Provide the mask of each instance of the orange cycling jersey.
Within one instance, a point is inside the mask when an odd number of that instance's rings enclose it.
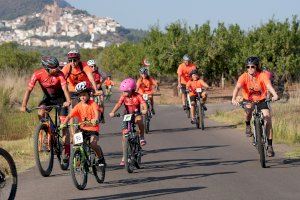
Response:
[[[185,85],[190,79],[190,73],[191,71],[196,69],[196,66],[194,64],[190,63],[189,65],[185,65],[185,63],[183,63],[179,65],[177,72],[178,76],[182,77],[181,78],[181,79],[180,83]]]
[[[147,79],[142,78],[138,79],[137,84],[138,93],[141,94],[153,94],[153,86],[157,85],[156,84],[156,80],[154,78],[150,77]]]
[[[114,82],[110,80],[106,79],[104,82],[105,86],[113,86],[114,84]]]
[[[74,117],[78,118],[78,122],[91,121],[92,119],[96,119],[96,117],[95,110],[99,110],[99,108],[97,104],[92,100],[89,100],[86,105],[82,102],[79,102],[72,110],[70,114],[71,119],[72,118]],[[99,125],[91,126],[93,125],[81,125],[80,128],[84,130],[91,131],[96,131],[98,132],[100,128]]]
[[[194,81],[195,80],[191,80],[187,82],[186,87],[190,92],[189,93],[190,96],[196,96],[197,92],[196,94],[196,89],[198,88],[202,88],[205,84],[206,83],[202,80],[201,79]]]
[[[127,112],[129,113],[133,113],[137,110],[140,111],[140,108],[141,104],[145,104],[146,103],[142,96],[139,94],[135,92],[129,97],[124,95],[123,94],[120,98],[117,104],[120,106],[123,104],[124,104]]]
[[[50,97],[57,96],[55,97],[63,95],[62,87],[66,85],[66,81],[62,72],[59,72],[55,75],[51,75],[43,68],[34,72],[28,85],[28,87],[31,91],[33,89],[37,81],[39,83],[45,95]]]
[[[62,72],[64,73],[66,80],[67,78],[68,86],[70,91],[75,91],[75,86],[79,83],[85,81],[90,88],[91,88],[91,84],[87,76],[87,73],[91,73],[93,72],[91,68],[88,66],[86,62],[79,62],[79,66],[75,67],[73,66],[72,68],[71,63],[70,63],[63,67]]]
[[[267,95],[267,88],[266,86],[271,83],[266,73],[260,72],[258,72],[253,76],[250,75],[246,72],[240,76],[237,83],[241,85],[242,89],[242,93],[243,97],[245,100],[254,101],[260,101],[266,99]]]

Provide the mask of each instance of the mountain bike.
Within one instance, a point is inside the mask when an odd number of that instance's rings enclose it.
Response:
[[[150,122],[153,115],[152,113],[152,109],[151,100],[149,99],[149,95],[147,94],[143,94],[143,98],[146,102],[147,108],[147,112],[145,116],[143,117],[144,125],[144,131],[147,135],[149,133],[150,129]]]
[[[191,116],[191,110],[190,112],[191,106],[191,102],[189,94],[189,90],[186,90],[185,93],[186,97],[185,106],[185,111],[187,115],[188,118],[192,117]]]
[[[17,184],[18,180],[16,167],[13,159],[9,153],[5,150],[1,148],[0,149],[0,199],[2,200],[6,199],[11,200],[15,199],[15,197],[17,189]]]
[[[140,138],[137,133],[136,131],[135,124],[135,116],[139,114],[140,113],[136,113],[132,114],[127,114],[122,116],[124,116],[123,121],[127,125],[127,129],[125,133],[125,139],[123,147],[123,155],[125,164],[125,168],[128,173],[132,173],[135,167],[138,169],[142,168],[141,167],[141,160],[143,155],[142,150],[142,148],[140,144]],[[120,117],[121,115],[116,113],[115,117]]]
[[[268,147],[267,141],[266,126],[262,111],[259,109],[258,108],[258,104],[262,102],[253,102],[254,107],[253,114],[253,123],[254,127],[253,138],[253,145],[257,148],[260,158],[260,163],[262,168],[266,168],[266,164],[267,160],[266,161],[267,149],[267,145]],[[245,109],[245,105],[249,103],[245,102],[243,102],[239,104]],[[269,103],[272,101],[269,99],[265,100],[265,101],[268,105],[268,107],[270,107]]]
[[[40,120],[40,124],[36,127],[34,135],[34,149],[35,161],[38,168],[42,176],[47,177],[51,174],[53,167],[54,158],[54,154],[56,155],[62,170],[67,170],[69,165],[69,155],[70,150],[65,148],[63,140],[63,135],[62,130],[59,130],[60,121],[58,116],[59,110],[63,107],[56,105],[51,106],[43,106],[27,109],[27,112],[30,113],[34,110],[41,109],[45,109],[46,111],[46,117]],[[47,110],[53,108],[55,109],[54,122],[52,119],[48,111]]]
[[[205,112],[203,104],[202,96],[201,95],[203,91],[202,92],[202,88],[197,88],[196,91],[197,95],[196,96],[195,115],[196,121],[196,126],[199,130],[201,128],[203,131],[205,127],[204,124]]]
[[[93,173],[97,182],[99,183],[103,183],[105,178],[106,165],[103,153],[102,152],[103,158],[103,163],[98,164],[95,151],[91,148],[90,138],[92,134],[83,130],[77,130],[73,138],[74,144],[72,149],[70,170],[72,178],[74,184],[77,189],[82,190],[86,187],[89,173]],[[75,126],[80,126],[80,124],[71,124]]]

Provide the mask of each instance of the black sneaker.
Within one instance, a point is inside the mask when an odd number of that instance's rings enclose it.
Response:
[[[270,157],[274,157],[275,155],[274,151],[272,146],[268,146],[267,149],[267,156]]]
[[[207,108],[204,104],[203,107],[204,111],[207,111]]]
[[[251,126],[250,125],[246,125],[246,129],[245,133],[247,137],[251,137],[253,134],[251,128]]]

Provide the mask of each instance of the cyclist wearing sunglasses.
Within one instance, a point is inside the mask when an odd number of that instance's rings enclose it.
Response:
[[[272,101],[278,100],[278,96],[276,92],[273,87],[269,78],[266,74],[261,71],[260,66],[260,59],[255,56],[250,56],[246,61],[245,65],[248,71],[240,76],[233,92],[232,104],[238,106],[239,104],[236,98],[237,98],[238,92],[242,89],[243,100],[248,103],[245,110],[246,116],[246,136],[251,137],[252,133],[250,122],[252,115],[253,109],[253,102],[259,102],[258,107],[262,112],[264,116],[266,123],[266,130],[268,137],[268,148],[267,153],[269,157],[274,157],[274,151],[272,145],[272,125],[271,116],[268,104],[264,101],[266,100],[268,91],[273,95]]]
[[[75,87],[78,83],[86,81],[85,82],[87,83],[87,87],[91,89],[94,89],[95,93],[95,95],[100,95],[101,93],[97,88],[93,75],[93,70],[88,66],[87,62],[84,62],[80,60],[80,53],[76,50],[71,50],[67,55],[69,63],[63,67],[62,71],[64,74],[68,84],[68,88],[71,93],[75,93]]]

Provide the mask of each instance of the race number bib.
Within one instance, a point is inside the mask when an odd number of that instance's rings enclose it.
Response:
[[[74,144],[77,145],[83,143],[83,137],[82,132],[77,132],[79,133],[75,133],[74,136]]]
[[[196,91],[197,93],[201,93],[202,92],[202,88],[197,88]]]
[[[110,89],[113,87],[111,85],[107,87]]]
[[[148,99],[148,94],[143,94],[143,98],[146,102]]]
[[[123,121],[126,122],[131,121],[132,115],[133,114],[126,114],[128,115],[124,115]]]

